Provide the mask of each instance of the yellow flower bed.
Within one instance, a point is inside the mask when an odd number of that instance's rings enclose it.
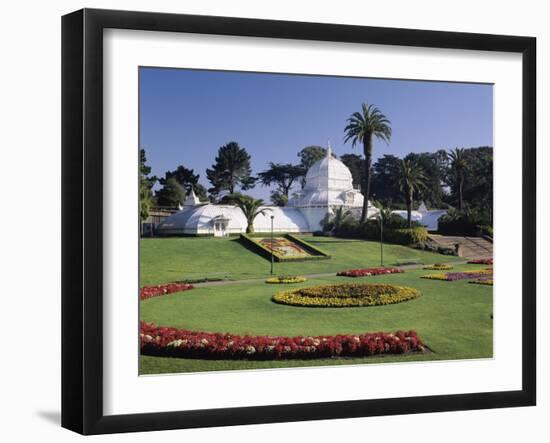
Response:
[[[454,268],[450,265],[446,264],[436,263],[437,264],[429,265],[422,268],[425,270],[450,270]]]
[[[341,284],[337,285],[328,285],[309,287],[276,293],[272,298],[274,302],[288,305],[310,307],[358,307],[384,305],[398,303],[414,299],[422,296],[421,292],[413,288],[386,284]]]
[[[264,282],[271,284],[286,284],[299,283],[307,281],[308,280],[304,277],[296,276],[279,276],[275,277],[269,278]]]
[[[486,269],[484,270],[479,270],[465,271],[446,273],[426,274],[428,275],[421,276],[421,278],[428,279],[448,281],[454,281],[463,279],[480,277],[489,276],[493,275],[493,269]]]

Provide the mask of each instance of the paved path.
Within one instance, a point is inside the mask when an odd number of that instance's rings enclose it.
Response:
[[[232,284],[253,283],[264,282],[270,276],[266,276],[261,278],[238,280],[227,280],[207,282],[197,283],[193,283],[193,286],[197,287],[210,287],[228,285]],[[321,278],[335,276],[337,272],[329,272],[331,273],[307,274],[301,274],[299,275],[310,279],[315,278]],[[397,268],[404,269],[404,270],[408,269],[412,270],[421,268],[428,265],[422,264],[409,264],[411,265],[394,266]],[[451,263],[457,265],[466,264],[467,260],[461,261],[453,262]]]

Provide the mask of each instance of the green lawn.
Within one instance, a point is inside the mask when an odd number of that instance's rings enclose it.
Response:
[[[243,247],[236,238],[213,238],[182,237],[180,238],[164,238],[142,239],[140,245],[140,282],[141,286],[182,280],[186,278],[198,278],[207,274],[222,273],[228,275],[230,279],[237,280],[256,278],[268,275],[270,270],[269,261]],[[314,260],[290,263],[275,263],[275,274],[310,274],[334,272],[345,269],[378,266],[380,262],[380,245],[376,242],[357,240],[340,239],[325,237],[300,236],[305,240],[320,248],[332,256],[329,260]],[[456,257],[441,255],[396,245],[384,245],[384,265],[392,265],[398,260],[418,259],[426,264],[430,263],[455,261]]]
[[[453,282],[421,279],[420,275],[433,272],[418,269],[399,274],[353,279],[335,276],[311,279],[303,284],[279,286],[253,281],[198,288],[191,291],[151,299],[141,302],[141,319],[156,324],[204,331],[275,335],[316,335],[381,331],[393,332],[399,329],[415,329],[433,353],[421,355],[389,356],[351,359],[334,359],[267,362],[182,359],[140,356],[140,374],[178,372],[367,363],[419,360],[437,360],[492,357],[492,287],[468,284],[466,280]],[[269,270],[268,262],[242,247],[239,243],[228,239],[173,238],[141,240],[141,284],[157,283],[178,280],[187,273],[199,273],[211,268],[229,272],[234,280],[264,276]],[[303,308],[275,304],[270,300],[273,293],[284,288],[329,283],[334,282],[385,282],[414,287],[422,291],[423,296],[418,299],[394,305],[356,308]],[[334,256],[329,260],[276,264],[276,273],[307,274],[330,272],[357,267],[375,266],[379,264],[379,245],[372,242],[306,237]],[[428,263],[448,261],[452,258],[396,246],[385,245],[386,264],[392,264],[395,260],[416,258]],[[458,265],[455,270],[482,268],[474,265]]]

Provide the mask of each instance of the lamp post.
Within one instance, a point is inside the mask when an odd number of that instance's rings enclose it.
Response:
[[[383,219],[381,211],[379,214],[380,228],[380,263],[381,267],[385,266],[383,264]]]
[[[272,215],[270,216],[271,222],[271,262],[270,275],[273,275],[274,260],[273,247],[274,249],[273,238],[273,228],[274,216]]]

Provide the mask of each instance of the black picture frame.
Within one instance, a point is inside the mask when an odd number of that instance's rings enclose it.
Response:
[[[536,68],[536,38],[525,37],[371,27],[173,14],[83,9],[62,17],[62,426],[83,434],[94,434],[297,421],[536,405]],[[522,158],[523,228],[522,274],[523,282],[522,307],[522,390],[493,392],[299,404],[277,405],[106,416],[103,412],[102,274],[103,260],[103,146],[103,88],[103,31],[108,28],[323,41],[506,52],[522,54],[523,78]]]

